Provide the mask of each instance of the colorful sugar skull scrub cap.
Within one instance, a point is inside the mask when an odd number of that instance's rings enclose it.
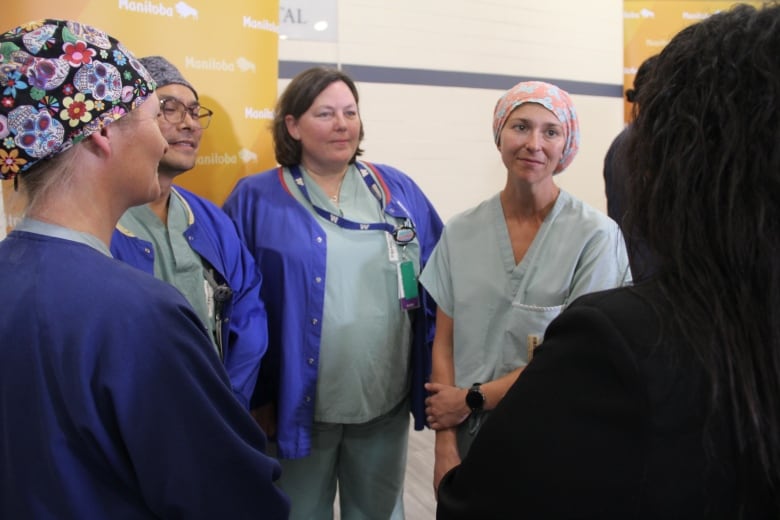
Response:
[[[494,111],[493,128],[494,142],[498,145],[501,132],[509,116],[514,109],[525,103],[536,103],[542,105],[556,116],[563,126],[565,137],[565,143],[562,158],[553,173],[557,174],[564,170],[573,160],[579,148],[580,134],[577,115],[571,99],[568,93],[554,85],[548,83],[536,81],[520,82],[506,92],[498,101]]]
[[[155,84],[146,69],[120,42],[98,29],[77,22],[47,19],[22,25],[0,36],[0,179],[10,179],[27,170],[42,159],[49,158],[63,151],[142,104],[155,89]]]

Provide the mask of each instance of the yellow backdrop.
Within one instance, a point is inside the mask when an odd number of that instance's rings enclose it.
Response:
[[[726,10],[737,2],[736,0],[720,1],[652,1],[624,0],[624,90],[632,87],[637,68],[646,58],[659,53],[675,34],[688,25],[695,23],[721,10]],[[630,121],[631,105],[624,100],[624,113],[626,122]],[[759,1],[745,1],[758,7],[763,3]]]
[[[45,18],[72,19],[101,28],[121,41],[139,57],[147,55],[162,55],[174,63],[198,91],[201,103],[216,112],[211,124],[204,133],[197,166],[177,179],[177,183],[221,204],[240,177],[275,166],[269,127],[277,94],[279,0],[138,0],[27,0],[23,2],[4,1],[0,31],[6,31],[24,22]],[[19,214],[9,197],[14,185],[6,180],[2,185],[6,222],[9,230],[18,220]]]

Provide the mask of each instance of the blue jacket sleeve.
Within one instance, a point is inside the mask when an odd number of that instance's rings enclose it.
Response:
[[[263,276],[259,265],[262,260],[263,249],[256,244],[256,228],[261,225],[255,218],[256,212],[252,210],[253,202],[250,198],[249,187],[244,185],[241,189],[234,189],[223,205],[223,210],[233,222],[239,238],[242,242],[242,248],[251,259],[258,277]],[[266,346],[253,390],[249,395],[250,408],[254,408],[275,400],[278,387],[280,356],[279,348],[273,348],[278,342],[273,342],[269,335],[267,309],[263,307],[265,329],[263,333]],[[260,302],[264,300],[263,291],[268,288],[265,284],[259,284],[259,291],[255,296]],[[237,188],[243,183],[239,181]]]
[[[222,210],[210,202],[177,186],[177,191],[186,199],[195,216],[194,224],[188,229],[193,249],[215,269],[218,282],[227,284],[233,292],[223,312],[222,321],[223,325],[222,338],[225,349],[223,361],[236,395],[247,408],[257,380],[261,359],[267,348],[268,338],[266,309],[260,296],[262,279],[253,258],[239,236],[233,222]]]
[[[233,307],[230,316],[228,339],[228,347],[225,358],[225,365],[228,373],[232,375],[231,382],[236,393],[241,396],[242,401],[248,408],[257,381],[261,360],[267,349],[268,340],[267,315],[260,293],[262,279],[253,259],[243,244],[239,244],[240,254],[235,266],[236,271],[241,272],[242,283],[234,292],[232,301]]]

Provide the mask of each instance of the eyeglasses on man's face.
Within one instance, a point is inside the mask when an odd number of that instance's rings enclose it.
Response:
[[[209,126],[213,111],[205,107],[198,104],[194,104],[189,106],[174,98],[165,98],[160,100],[160,112],[163,117],[168,123],[176,125],[181,124],[189,114],[195,124],[204,129]]]

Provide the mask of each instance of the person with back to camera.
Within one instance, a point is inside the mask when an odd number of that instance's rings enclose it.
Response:
[[[616,137],[611,144],[605,156],[603,172],[607,202],[607,214],[617,222],[622,228],[625,215],[628,210],[625,203],[625,196],[626,178],[633,173],[634,169],[626,152],[626,147],[631,129],[630,123]],[[640,241],[634,239],[629,235],[625,235],[633,279],[638,280],[650,275],[652,263],[649,253]],[[638,108],[635,99],[649,75],[657,56],[651,56],[644,60],[638,69],[633,84],[633,88],[626,90],[625,96],[628,101]]]
[[[101,30],[76,22],[48,19],[25,24],[0,35],[0,89],[5,93],[0,109],[0,177],[14,180],[25,194],[25,216],[0,244],[0,282],[6,302],[0,317],[0,395],[0,518],[21,519],[286,518],[290,504],[274,484],[280,473],[279,464],[264,453],[266,438],[227,386],[229,381],[196,314],[176,289],[112,258],[108,246],[116,222],[129,207],[154,200],[160,192],[156,166],[169,147],[156,124],[160,106],[152,77],[129,50]]]
[[[279,486],[292,497],[292,519],[332,519],[337,483],[342,520],[403,518],[403,488],[411,401],[418,429],[423,427],[424,379],[430,371],[433,308],[419,287],[416,274],[425,263],[439,236],[443,225],[430,202],[410,178],[393,167],[358,160],[363,132],[357,89],[352,79],[339,70],[317,67],[298,73],[281,95],[276,107],[273,129],[276,158],[281,167],[240,180],[224,205],[261,269],[264,282],[262,291],[269,318],[269,351],[263,361],[256,399],[264,405],[257,419],[267,432],[276,432],[276,450],[284,473]]]
[[[482,518],[731,519],[776,519],[780,517],[780,324],[776,317],[780,302],[780,101],[780,4],[757,8],[742,4],[683,29],[663,49],[637,100],[639,108],[627,146],[637,173],[628,178],[627,203],[637,210],[629,214],[625,228],[643,239],[657,259],[654,275],[631,286],[580,297],[549,325],[544,343],[485,425],[462,464],[444,476],[439,489],[437,518],[441,520]]]
[[[434,490],[444,473],[461,461],[482,424],[530,360],[534,348],[542,341],[547,324],[577,297],[591,291],[620,286],[630,280],[624,242],[615,222],[558,187],[552,177],[567,168],[577,153],[580,135],[576,112],[568,94],[553,84],[536,81],[520,82],[500,97],[494,110],[493,138],[508,172],[504,190],[475,207],[451,219],[420,278],[437,305],[436,333],[433,346],[433,368],[426,410],[430,426],[436,430]]]
[[[201,138],[211,119],[212,111],[200,104],[196,90],[167,59],[160,56],[147,56],[139,60],[147,69],[156,83],[161,109],[157,119],[161,130],[168,143],[168,148],[157,169],[162,193],[151,203],[130,208],[120,219],[111,241],[111,251],[115,257],[158,277],[179,289],[198,314],[213,341],[215,349],[225,366],[234,392],[247,408],[256,382],[261,358],[267,346],[267,328],[265,308],[260,297],[260,277],[252,257],[241,241],[230,218],[219,208],[206,199],[173,184],[174,178],[194,168]]]

